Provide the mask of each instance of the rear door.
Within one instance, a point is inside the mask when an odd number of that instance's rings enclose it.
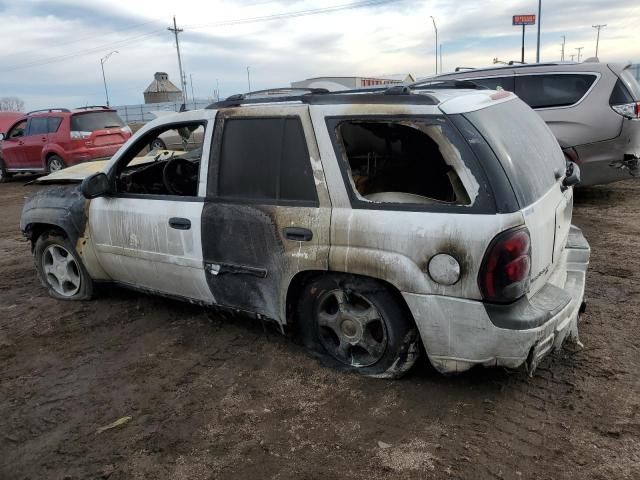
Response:
[[[47,116],[38,116],[29,118],[26,134],[23,139],[24,167],[39,169],[44,168],[42,157],[42,152],[48,140],[48,123],[49,121]]]
[[[324,270],[328,269],[329,235],[331,208],[307,106],[278,106],[276,117],[270,107],[255,107],[218,112],[211,167],[209,171],[207,196],[202,216],[203,251],[207,280],[216,303],[285,321],[286,291],[293,277],[300,272],[308,270]]]
[[[566,243],[571,220],[572,208],[572,190],[561,191],[561,181],[565,174],[566,166],[563,153],[552,133],[545,123],[520,100],[516,99],[477,111],[465,114],[474,124],[492,147],[503,167],[512,186],[530,234],[532,246],[531,284],[531,293],[534,293],[546,283],[554,268]]]

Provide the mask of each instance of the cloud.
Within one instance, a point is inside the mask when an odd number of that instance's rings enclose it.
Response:
[[[184,30],[180,37],[185,69],[193,77],[194,89],[199,97],[211,96],[218,79],[224,96],[246,90],[246,67],[251,66],[252,87],[259,88],[287,85],[292,81],[319,75],[374,75],[386,73],[411,73],[421,76],[433,73],[435,41],[430,15],[435,17],[443,46],[445,71],[460,66],[480,66],[490,64],[494,56],[504,60],[520,59],[521,30],[511,25],[512,14],[536,13],[538,3],[533,0],[468,0],[396,1],[384,5],[274,21],[227,25],[221,22],[344,4],[351,0],[312,1],[212,0],[207,2],[155,0],[95,0],[91,2],[76,0],[34,0],[27,2],[1,2],[0,7],[3,17],[3,47],[0,51],[0,93],[22,97],[30,108],[103,103],[105,98],[99,59],[111,51],[118,50],[104,65],[113,104],[142,103],[142,92],[150,82],[155,71],[167,71],[175,84],[179,83],[174,38],[167,29],[174,13]],[[592,56],[595,45],[594,23],[608,23],[601,36],[600,50],[603,61],[640,60],[636,46],[636,27],[640,12],[639,1],[568,0],[554,3],[543,0],[542,61],[559,60],[561,35],[567,35],[567,55],[575,53],[575,47],[584,46],[583,55]],[[527,27],[527,61],[535,60],[536,27]]]

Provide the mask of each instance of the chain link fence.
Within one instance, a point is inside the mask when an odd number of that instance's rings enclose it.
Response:
[[[132,105],[114,106],[113,108],[117,110],[118,115],[128,124],[145,123],[156,118],[153,112],[160,111],[175,112],[179,112],[182,106],[182,102],[163,102],[165,103],[142,104]],[[198,99],[187,102],[185,108],[191,110],[202,109],[214,102],[214,100]]]

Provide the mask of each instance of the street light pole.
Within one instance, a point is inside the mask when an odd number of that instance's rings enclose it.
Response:
[[[597,37],[596,46],[595,55],[596,59],[598,57],[599,45],[600,30],[603,28],[607,27],[607,24],[598,24],[600,25],[595,25],[591,26],[596,29],[597,29]]]
[[[439,46],[438,39],[438,30],[436,24],[435,18],[432,16],[429,17],[432,19],[435,32],[435,73],[437,76],[438,72],[438,44]]]
[[[104,68],[104,64],[109,58],[109,57],[115,53],[120,53],[117,51],[113,51],[100,59],[102,73],[105,92],[106,100],[106,106],[110,106],[109,99],[108,91],[105,73]]]
[[[564,35],[560,36],[563,38],[562,48],[561,55],[561,61],[564,62],[565,58],[565,54],[566,36]]]
[[[537,40],[537,46],[536,63],[540,63],[540,43],[541,31],[542,9],[542,0],[539,0],[538,3],[539,3],[538,14],[538,19]]]

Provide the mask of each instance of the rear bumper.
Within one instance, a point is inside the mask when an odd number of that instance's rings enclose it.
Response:
[[[516,368],[524,364],[532,371],[541,359],[553,350],[560,347],[566,339],[578,339],[578,319],[583,301],[586,275],[590,253],[590,247],[579,229],[571,226],[569,238],[560,263],[546,286],[533,296],[505,307],[500,307],[499,311],[483,302],[435,295],[422,295],[402,293],[415,319],[429,358],[436,369],[443,373],[458,373],[477,365]]]
[[[582,178],[579,186],[586,186],[610,183],[640,176],[638,165],[638,158],[640,158],[640,121],[627,119],[623,123],[621,134],[614,139],[575,147],[579,158]]]

